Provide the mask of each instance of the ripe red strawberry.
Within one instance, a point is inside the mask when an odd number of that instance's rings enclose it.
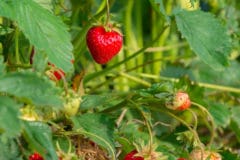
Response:
[[[111,60],[121,49],[122,48],[123,38],[121,34],[119,32],[115,31],[112,28],[110,31],[106,31],[106,29],[102,26],[95,26],[91,28],[90,28],[88,32],[86,37],[87,45],[92,56],[95,61],[100,64],[105,64]]]
[[[176,160],[187,160],[184,158],[179,158]]]
[[[65,76],[65,72],[60,69],[53,72],[53,73],[56,79],[57,81],[58,79],[58,81],[62,79],[62,76]]]
[[[37,152],[33,153],[33,154],[29,156],[29,160],[44,160],[43,157],[38,153]]]
[[[187,93],[179,91],[179,92],[176,93],[173,97],[173,98],[166,102],[166,107],[173,110],[179,110],[181,111],[186,109],[190,107],[191,103],[189,96]]]
[[[124,160],[144,160],[144,158],[142,157],[135,156],[135,154],[139,153],[135,150],[132,151],[125,156]]]

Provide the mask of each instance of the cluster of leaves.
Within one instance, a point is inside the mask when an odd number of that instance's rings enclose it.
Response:
[[[234,6],[235,0],[230,4],[222,2],[221,7],[207,1],[183,1],[191,8],[198,4],[205,4],[213,8],[205,13],[202,8],[191,11],[187,8],[182,9],[180,3],[171,1],[151,0],[120,2],[109,1],[112,8],[113,19],[123,24],[122,29],[125,34],[123,55],[116,58],[108,64],[100,67],[93,62],[86,48],[85,36],[88,29],[96,20],[100,21],[105,18],[106,8],[106,1],[62,0],[49,0],[45,1],[37,0],[0,0],[0,7],[0,107],[0,159],[26,159],[34,152],[38,152],[47,160],[57,160],[60,156],[75,159],[84,157],[84,153],[80,153],[75,141],[80,138],[84,139],[88,138],[95,143],[99,145],[109,158],[114,159],[123,159],[124,155],[136,148],[136,145],[148,144],[151,138],[157,146],[156,150],[172,160],[182,157],[187,157],[192,149],[203,144],[209,149],[218,150],[224,159],[240,159],[237,153],[240,140],[240,120],[238,116],[240,112],[239,99],[239,75],[236,68],[240,66],[238,58],[239,54],[238,34],[239,28],[237,21],[240,16],[233,17],[238,13],[239,5]],[[180,89],[188,92],[193,103],[192,108],[183,112],[169,110],[164,106],[167,99]],[[48,61],[67,73],[65,78],[58,82],[52,81],[46,73],[49,68]],[[76,103],[77,113],[71,112],[72,107],[65,107],[69,99],[76,99],[81,100],[81,104]],[[171,55],[165,58],[165,52],[153,51],[160,45],[166,45],[166,53]],[[182,48],[175,48],[171,46],[167,50],[168,44],[185,41]],[[151,27],[149,21],[143,22],[149,14],[145,11],[152,12]],[[35,52],[32,65],[29,60],[33,47]],[[137,14],[136,25],[132,19]],[[220,17],[225,22],[225,26],[219,21]],[[212,13],[216,14],[219,18],[214,17]],[[74,65],[70,62],[75,58]]]

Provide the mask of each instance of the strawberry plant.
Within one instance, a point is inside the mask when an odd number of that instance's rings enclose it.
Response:
[[[238,69],[240,65],[239,23],[240,13],[240,6],[237,0],[181,0],[177,1],[149,0],[134,1],[98,0],[0,0],[0,159],[7,160],[155,160],[240,160],[239,152],[240,142],[240,99],[240,75]]]

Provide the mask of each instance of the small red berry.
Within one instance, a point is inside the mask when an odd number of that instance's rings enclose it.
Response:
[[[123,39],[122,35],[118,32],[111,29],[108,31],[102,26],[95,26],[89,29],[86,37],[87,45],[92,56],[95,61],[100,64],[105,64],[111,60],[121,49],[122,47]]]
[[[33,153],[33,154],[29,156],[29,160],[44,160],[43,157],[38,153],[37,152]]]
[[[64,70],[63,72],[60,68],[59,70],[54,71],[53,73],[55,77],[58,81],[61,80],[63,76],[65,76]]]
[[[143,157],[135,156],[138,152],[135,150],[132,151],[125,156],[124,160],[144,160],[144,158]]]
[[[173,98],[166,102],[166,107],[173,110],[178,110],[182,111],[190,107],[191,106],[191,102],[188,94],[184,92],[183,92],[180,91],[176,93],[173,97]]]
[[[187,160],[184,158],[179,158],[176,160]]]

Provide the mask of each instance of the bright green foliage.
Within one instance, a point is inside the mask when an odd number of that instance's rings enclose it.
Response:
[[[20,135],[21,127],[21,123],[19,117],[19,109],[20,105],[15,102],[14,100],[9,98],[5,96],[0,96],[0,127],[1,133],[3,130],[3,134],[0,137],[0,138],[4,138],[4,139],[8,137],[11,138]]]
[[[203,61],[216,70],[221,70],[225,68],[223,67],[228,65],[228,57],[230,50],[230,40],[226,32],[226,30],[214,16],[209,13],[204,12],[199,10],[195,11],[188,11],[182,10],[180,11],[176,11],[175,15],[178,28],[182,35],[182,36],[186,38],[189,44],[192,49],[201,59]]]
[[[59,91],[49,80],[35,73],[31,72],[18,72],[14,73],[10,73],[0,77],[0,92],[3,92],[8,94],[13,95],[19,98],[23,98],[21,100],[26,102],[35,104],[37,106],[52,106],[58,108],[62,106],[62,101],[59,96],[60,95],[55,95],[60,92]]]
[[[72,51],[72,46],[70,42],[70,37],[67,31],[66,27],[58,18],[54,16],[48,11],[44,9],[37,4],[30,0],[24,0],[20,1],[16,1],[14,7],[16,14],[16,20],[19,26],[26,36],[35,47],[39,50],[45,51],[48,56],[50,62],[54,64],[58,67],[63,69],[64,71],[68,72],[72,70],[72,66],[71,61],[73,58],[71,51]]]
[[[132,0],[128,1],[110,0],[107,6],[105,0],[0,0],[0,160],[19,160],[28,159],[29,155],[37,152],[43,156],[45,160],[72,159],[97,159],[101,156],[112,160],[123,159],[126,154],[135,149],[145,145],[145,151],[151,151],[146,146],[155,148],[170,160],[175,160],[181,157],[188,159],[189,154],[195,146],[216,150],[225,160],[239,160],[240,126],[239,85],[240,74],[239,31],[240,3],[236,0],[229,1],[185,0],[178,1],[170,0]],[[115,29],[122,33],[124,39],[123,46],[119,54],[107,64],[103,65],[96,64],[92,59],[86,44],[86,33],[91,26],[103,24],[107,25],[106,30]],[[167,108],[166,106],[177,105],[184,101],[186,97],[175,97],[180,92],[185,92],[190,97],[191,105],[188,109],[181,111]],[[70,116],[68,113],[72,113],[79,107],[76,114]],[[34,51],[33,63],[29,62],[31,57]],[[185,8],[193,11],[180,10],[180,6]],[[105,24],[109,17],[111,24]],[[75,59],[71,64],[74,53]]]
[[[16,13],[13,9],[12,3],[14,2],[6,0],[1,0],[3,1],[0,1],[0,6],[1,10],[0,11],[0,15],[8,18],[14,19],[16,14]]]
[[[25,121],[24,124],[24,136],[30,145],[33,151],[35,150],[42,154],[46,159],[47,160],[53,160],[58,159],[56,153],[54,146],[52,142],[52,133],[51,129],[47,124],[40,122],[31,122]]]
[[[88,113],[83,115],[74,117],[72,118],[74,126],[74,130],[78,131],[91,139],[95,142],[104,147],[108,149],[109,153],[114,157],[115,153],[115,145],[113,140],[114,138],[114,121],[106,115],[102,114],[94,114]],[[82,133],[81,131],[82,129]]]
[[[32,0],[23,0],[19,1],[11,1],[7,3],[1,2],[0,3],[1,8],[7,8],[1,11],[0,10],[0,15],[11,19],[17,22],[17,24],[29,40],[35,47],[36,49],[41,51],[45,51],[48,56],[50,62],[54,64],[58,67],[63,69],[64,71],[69,72],[73,70],[73,65],[72,67],[71,60],[73,59],[72,50],[73,48],[70,42],[70,37],[66,27],[60,19],[53,15],[47,10],[43,8]],[[7,13],[11,13],[10,15]]]

